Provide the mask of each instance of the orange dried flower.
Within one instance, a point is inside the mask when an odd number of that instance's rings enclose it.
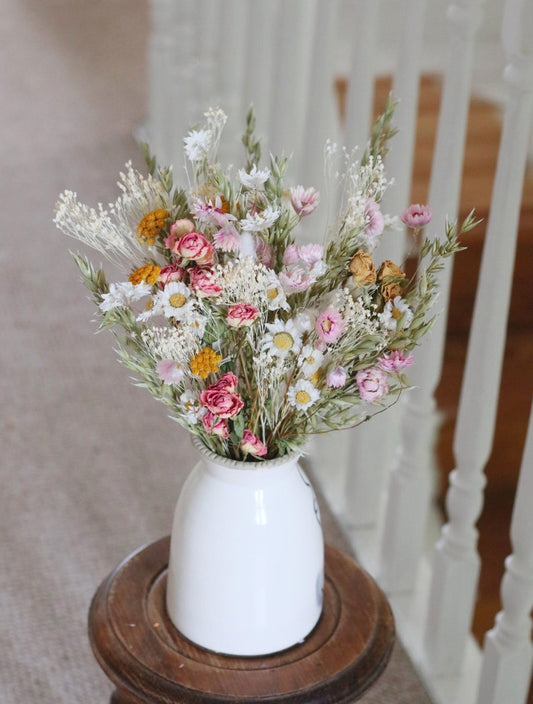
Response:
[[[222,361],[222,357],[209,347],[205,347],[192,358],[189,365],[192,373],[200,378],[204,379],[212,372],[217,372],[221,361]]]
[[[170,214],[166,209],[156,209],[146,214],[141,220],[137,228],[138,241],[147,243],[148,245],[153,246],[156,238],[165,227]]]
[[[129,281],[136,286],[144,281],[149,284],[153,285],[157,282],[161,269],[160,267],[156,265],[147,264],[138,268],[131,273],[129,277]]]

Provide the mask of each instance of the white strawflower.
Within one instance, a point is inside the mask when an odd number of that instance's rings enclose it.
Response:
[[[191,130],[186,138],[184,138],[184,149],[188,159],[192,162],[196,162],[201,161],[206,158],[212,143],[212,136],[210,130],[206,129],[199,130]]]
[[[263,186],[270,176],[270,171],[268,168],[262,169],[257,169],[257,166],[254,164],[250,172],[247,173],[244,169],[239,169],[238,174],[242,185],[251,190],[260,190]]]
[[[248,213],[245,218],[240,221],[241,229],[246,232],[260,232],[269,228],[274,224],[281,214],[281,210],[268,205],[263,211],[256,213]]]
[[[145,282],[135,285],[130,282],[123,282],[119,283],[114,283],[110,284],[108,293],[103,294],[102,301],[99,305],[100,311],[105,312],[117,307],[130,307],[133,302],[137,301],[151,293],[151,286]]]

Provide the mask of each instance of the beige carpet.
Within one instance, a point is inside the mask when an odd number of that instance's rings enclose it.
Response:
[[[145,114],[147,3],[142,0],[3,0],[0,16],[1,244],[0,248],[2,313],[0,355],[1,420],[0,511],[0,704],[105,704],[112,688],[92,658],[86,634],[86,614],[91,597],[103,577],[132,550],[167,533],[180,485],[194,456],[186,435],[166,417],[165,408],[128,382],[128,373],[115,360],[110,335],[94,335],[93,312],[67,250],[76,245],[62,236],[51,223],[56,195],[66,187],[76,190],[82,199],[94,204],[116,197],[115,178],[127,159],[139,154],[132,135]],[[382,704],[422,704],[428,700],[399,647],[384,676],[363,701]],[[327,538],[338,545],[342,542],[330,527]]]

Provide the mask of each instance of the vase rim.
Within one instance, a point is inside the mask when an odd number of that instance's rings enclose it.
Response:
[[[302,451],[292,451],[280,457],[265,460],[249,461],[238,460],[220,455],[210,450],[198,436],[192,435],[192,442],[196,449],[206,458],[218,464],[229,468],[243,471],[250,470],[260,470],[280,466],[299,459],[303,453]]]

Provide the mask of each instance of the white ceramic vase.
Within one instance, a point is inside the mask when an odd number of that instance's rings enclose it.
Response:
[[[194,437],[194,443],[200,454],[200,459],[185,482],[178,500],[173,521],[167,588],[167,608],[170,619],[182,635],[196,644],[213,651],[236,656],[256,656],[277,652],[302,641],[313,629],[321,615],[324,566],[324,546],[318,506],[312,486],[299,465],[297,454],[262,462],[240,462],[215,455]]]

